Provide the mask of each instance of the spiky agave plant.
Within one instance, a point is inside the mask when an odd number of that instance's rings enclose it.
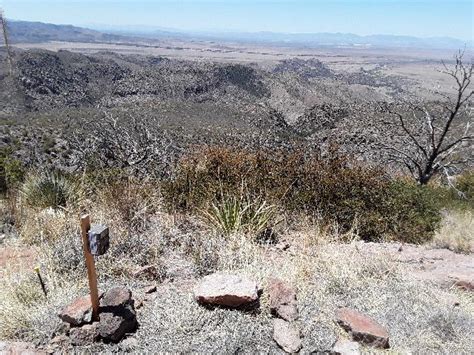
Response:
[[[77,205],[80,201],[82,196],[81,195],[79,186],[59,173],[55,172],[43,172],[39,173],[29,173],[20,189],[20,193],[26,205],[30,207],[43,209],[47,208],[60,209],[65,209],[70,206]]]
[[[203,211],[204,219],[212,226],[226,235],[239,232],[259,234],[273,222],[274,224],[278,223],[276,217],[278,210],[277,206],[258,199],[252,202],[247,198],[232,196],[226,196],[219,201],[212,203],[208,210]]]

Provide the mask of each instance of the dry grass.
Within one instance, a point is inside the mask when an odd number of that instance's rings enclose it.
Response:
[[[247,276],[255,280],[265,289],[269,278],[275,276],[287,281],[297,289],[300,315],[298,322],[302,330],[304,353],[329,351],[338,337],[347,335],[334,323],[335,311],[342,306],[353,307],[369,315],[388,328],[393,352],[434,353],[470,353],[474,346],[474,298],[454,290],[442,290],[435,285],[412,278],[409,264],[401,264],[382,252],[370,258],[361,249],[354,229],[342,235],[336,226],[320,225],[317,218],[297,218],[299,223],[288,221],[280,227],[279,235],[292,244],[288,251],[280,251],[270,245],[258,244],[253,234],[234,233],[224,237],[220,232],[189,216],[169,215],[158,211],[159,203],[152,190],[129,190],[104,191],[97,200],[88,202],[94,223],[107,223],[111,229],[111,248],[106,255],[98,258],[97,266],[101,290],[113,284],[128,285],[135,293],[145,285],[129,276],[140,265],[153,264],[160,266],[169,280],[159,286],[155,299],[148,301],[138,314],[140,327],[135,336],[137,343],[101,344],[74,351],[109,352],[151,352],[279,353],[279,348],[273,343],[267,296],[263,294],[259,311],[250,313],[220,309],[209,310],[198,305],[192,298],[192,288],[199,276],[216,271],[226,271]],[[79,213],[36,213],[25,208],[20,235],[25,241],[38,245],[42,272],[49,289],[49,297],[44,299],[34,271],[5,272],[0,291],[0,338],[32,341],[46,345],[59,323],[57,312],[72,299],[88,291],[78,227]],[[114,198],[120,191],[125,191],[122,198],[130,204],[126,209]],[[453,296],[461,301],[459,307],[452,307]],[[469,221],[468,214],[460,220]],[[450,222],[458,223],[459,216]]]
[[[468,210],[464,211],[452,211],[446,212],[440,229],[434,237],[433,243],[436,247],[449,249],[455,252],[468,254],[470,253],[474,253],[474,215],[472,211]]]

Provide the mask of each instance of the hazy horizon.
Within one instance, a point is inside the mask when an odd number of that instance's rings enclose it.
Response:
[[[4,10],[7,17],[14,20],[35,21],[57,24],[69,24],[82,27],[97,28],[159,28],[183,31],[204,32],[244,32],[248,33],[263,32],[296,34],[313,33],[349,33],[362,36],[373,35],[385,35],[410,36],[423,38],[434,37],[449,37],[463,40],[472,41],[473,36],[472,1],[462,0],[447,1],[443,0],[396,1],[390,0],[367,0],[363,1],[351,0],[316,1],[300,0],[243,0],[239,1],[207,0],[190,1],[148,0],[104,0],[100,1],[84,0],[61,1],[57,0],[36,1],[30,0],[0,0],[0,5]]]

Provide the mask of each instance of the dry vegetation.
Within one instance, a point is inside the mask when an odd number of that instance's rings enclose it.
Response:
[[[265,293],[259,311],[250,313],[217,309],[211,311],[196,304],[191,295],[192,286],[199,277],[215,271],[231,271],[252,277],[264,288],[269,277],[277,276],[297,287],[304,352],[329,351],[338,337],[345,336],[333,320],[337,307],[350,306],[367,313],[389,329],[394,352],[434,352],[469,353],[473,347],[474,303],[471,296],[456,289],[442,289],[437,284],[417,279],[411,272],[411,264],[401,263],[389,253],[382,252],[367,258],[359,232],[368,220],[358,218],[357,223],[344,225],[316,205],[304,201],[303,205],[314,210],[295,208],[299,195],[292,195],[290,204],[274,191],[292,194],[279,180],[272,180],[271,169],[257,168],[271,163],[262,157],[224,150],[212,149],[191,155],[180,164],[188,172],[163,185],[153,181],[103,178],[93,174],[77,180],[50,174],[29,175],[19,190],[4,201],[2,215],[14,221],[18,232],[17,238],[9,237],[3,244],[8,247],[36,246],[42,275],[48,287],[48,298],[44,297],[33,270],[27,268],[3,270],[0,300],[0,338],[32,341],[45,348],[61,323],[56,313],[72,299],[88,292],[78,228],[78,217],[83,210],[91,213],[94,223],[107,223],[112,230],[111,249],[96,262],[102,290],[114,284],[125,284],[132,288],[136,297],[142,297],[141,290],[148,282],[132,278],[133,271],[144,265],[157,265],[161,280],[156,297],[139,310],[140,328],[134,337],[137,341],[118,344],[99,344],[75,351],[198,352],[279,352],[271,337],[271,322]],[[235,197],[255,198],[260,195],[262,201],[278,202],[279,212],[263,218],[273,233],[269,239],[261,238],[261,223],[247,218],[243,228],[223,229],[220,223],[211,223],[202,213],[212,214],[211,202],[225,211],[227,204],[218,198],[231,194]],[[350,195],[354,204],[350,208],[367,208],[355,197],[366,198],[363,182],[368,176],[364,169],[342,164],[338,157],[326,168],[322,161],[314,161],[318,178],[310,174],[305,182],[317,180],[325,199],[345,201],[343,193],[350,193],[345,184],[357,187],[357,195]],[[466,253],[473,236],[466,232],[472,223],[472,211],[447,213],[432,243]],[[396,189],[397,194],[410,199],[411,213],[396,215],[413,224],[425,225],[424,214],[418,214],[419,198],[425,198],[409,189]],[[385,181],[372,174],[372,178],[383,188],[368,191],[369,198],[389,187]],[[338,178],[336,187],[331,191],[332,182],[323,180],[326,169],[330,169]],[[291,246],[285,252],[274,247],[277,240],[288,242]],[[231,205],[229,216],[235,210],[245,216],[246,205]],[[286,177],[293,179],[291,162],[285,159]],[[188,203],[184,205],[169,197],[170,193]],[[188,189],[183,191],[182,176],[186,177]],[[310,167],[304,167],[301,176],[307,175]],[[346,208],[342,205],[330,204],[331,208]],[[362,210],[377,214],[379,209]],[[261,176],[269,177],[262,186]],[[453,306],[453,299],[458,299],[459,306]],[[299,184],[299,191],[304,192],[304,184]],[[234,218],[226,219],[234,227]],[[432,234],[426,234],[423,240],[429,240]],[[367,180],[374,187],[374,180]]]

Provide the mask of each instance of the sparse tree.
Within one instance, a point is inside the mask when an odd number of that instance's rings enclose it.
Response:
[[[390,161],[402,164],[421,185],[425,185],[436,175],[441,173],[446,174],[448,178],[460,165],[468,163],[472,157],[469,153],[472,148],[473,133],[472,128],[472,99],[474,92],[471,88],[471,80],[473,72],[473,64],[466,64],[463,60],[464,52],[459,52],[455,57],[455,63],[452,68],[443,63],[444,67],[443,73],[449,76],[454,82],[454,95],[447,95],[437,92],[441,99],[431,103],[422,103],[404,102],[400,105],[386,104],[381,107],[384,115],[383,129],[386,129],[384,134],[379,134],[381,148],[387,153]],[[392,119],[387,120],[387,116]]]

